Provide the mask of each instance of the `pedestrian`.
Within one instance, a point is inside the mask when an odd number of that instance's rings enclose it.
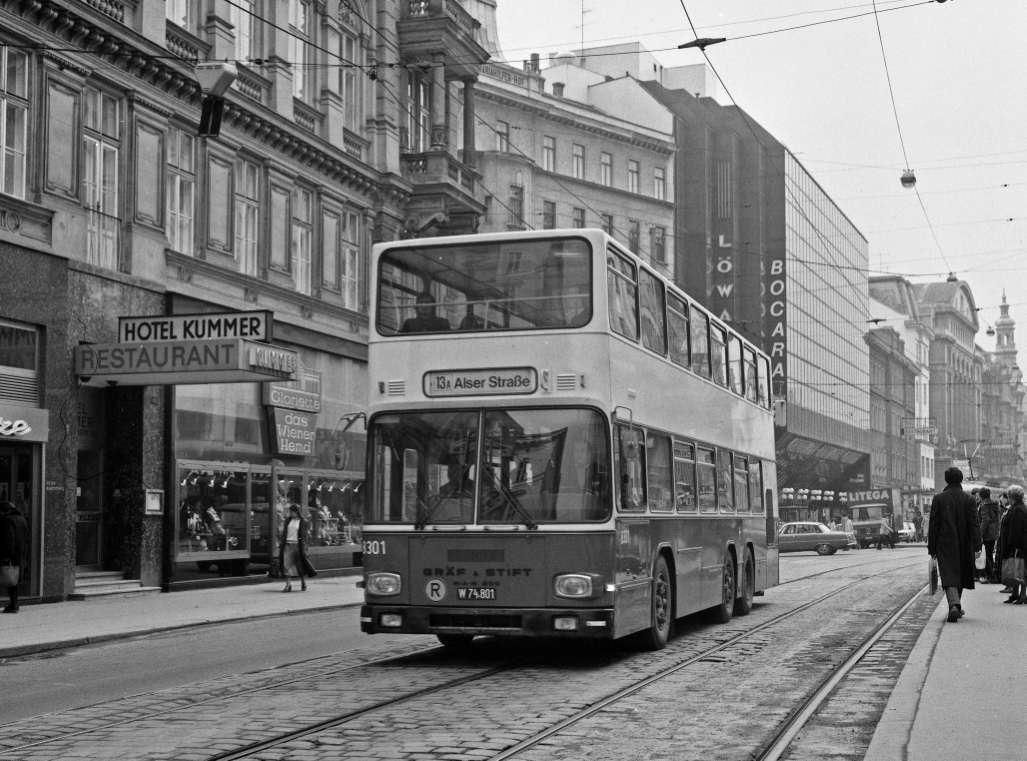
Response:
[[[1003,531],[1003,549],[1002,554],[1005,559],[1016,557],[1027,558],[1027,507],[1024,503],[1024,489],[1019,486],[1012,486],[1007,489],[1007,494],[1010,501],[1010,507]],[[1027,604],[1027,586],[1022,578],[1018,583],[1011,584],[1011,596],[1004,603]]]
[[[978,512],[984,549],[985,561],[984,569],[979,574],[981,582],[986,584],[998,582],[996,571],[994,563],[994,551],[999,532],[1000,507],[996,501],[992,500],[990,488],[986,487],[981,487],[979,494],[981,501],[978,507]]]
[[[960,602],[963,589],[975,589],[974,579],[975,569],[974,555],[983,548],[974,498],[963,490],[961,484],[963,477],[962,470],[951,466],[945,472],[946,488],[932,498],[928,537],[928,551],[930,556],[936,557],[940,575],[941,585],[944,589],[949,607],[948,622],[955,622],[965,615]]]
[[[286,585],[282,592],[292,592],[292,578],[299,575],[301,586],[301,591],[307,591],[306,577],[314,577],[316,573],[305,555],[307,522],[301,516],[300,506],[293,502],[289,507],[289,513],[283,525],[279,549],[279,562],[286,579]]]
[[[882,550],[882,543],[887,542],[890,549],[894,549],[894,538],[890,521],[889,516],[886,515],[880,519],[880,526],[877,543],[877,550]]]
[[[849,534],[853,534],[854,530],[852,521],[850,516],[844,515],[842,522],[842,529],[845,533]]]
[[[27,568],[27,557],[29,542],[27,520],[11,501],[2,501],[0,505],[0,571],[11,578],[5,579],[9,600],[9,604],[3,609],[3,613],[17,613],[20,609],[18,591],[18,586]]]
[[[914,538],[917,543],[923,540],[923,535],[922,531],[923,527],[923,514],[918,510],[916,510],[913,519],[915,532]]]
[[[1002,536],[1004,531],[1009,509],[1008,493],[1004,491],[999,494],[998,500],[1000,509],[999,528],[999,536],[996,542],[995,555],[995,563],[997,567],[997,574],[1001,579],[1001,568],[1003,559],[1003,543]],[[1013,590],[1011,586],[1007,585],[1000,590],[1000,594],[1011,594]]]

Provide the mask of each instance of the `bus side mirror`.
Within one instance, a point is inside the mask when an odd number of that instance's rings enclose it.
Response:
[[[637,431],[633,430],[623,430],[620,439],[621,453],[622,457],[627,460],[637,459],[639,455],[640,442],[640,438]]]

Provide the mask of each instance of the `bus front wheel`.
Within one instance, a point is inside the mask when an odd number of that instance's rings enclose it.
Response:
[[[656,651],[665,647],[669,638],[673,623],[673,585],[666,561],[663,556],[658,556],[655,563],[653,573],[651,601],[651,619],[649,628],[639,633],[639,643],[643,649]]]
[[[712,611],[714,621],[718,623],[728,623],[732,618],[734,610],[736,585],[735,580],[735,569],[734,558],[730,552],[725,552],[721,584],[721,601]]]
[[[443,646],[451,648],[460,648],[469,646],[474,639],[474,635],[466,634],[447,634],[441,633],[436,635],[438,640]]]

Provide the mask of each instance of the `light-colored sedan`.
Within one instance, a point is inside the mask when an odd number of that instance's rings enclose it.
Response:
[[[853,534],[831,529],[823,523],[815,522],[794,522],[781,525],[778,537],[779,552],[815,551],[821,555],[828,555],[833,554],[839,549],[845,550],[857,543]]]

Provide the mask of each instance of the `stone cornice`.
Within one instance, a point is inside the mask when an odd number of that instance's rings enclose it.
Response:
[[[475,89],[476,97],[481,100],[488,100],[517,110],[528,115],[553,122],[562,126],[570,126],[580,131],[603,137],[655,152],[671,156],[677,149],[672,138],[665,141],[642,136],[637,133],[628,134],[595,124],[588,124],[568,115],[556,113],[550,108],[521,100],[485,87],[480,80]],[[600,119],[604,114],[597,111],[593,118]]]

